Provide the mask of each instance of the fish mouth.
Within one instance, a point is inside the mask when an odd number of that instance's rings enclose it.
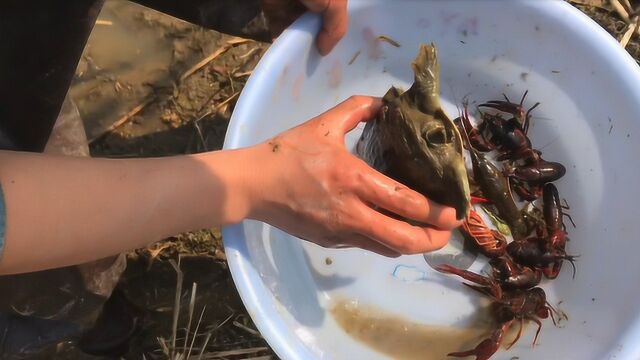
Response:
[[[462,164],[462,169],[459,167],[453,167],[454,179],[453,186],[449,189],[452,193],[455,206],[457,220],[461,220],[468,216],[471,207],[470,200],[470,190],[466,170]]]

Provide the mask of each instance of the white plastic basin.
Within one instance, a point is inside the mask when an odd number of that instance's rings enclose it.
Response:
[[[529,89],[528,105],[540,100],[530,135],[536,148],[541,148],[546,158],[566,164],[568,174],[557,183],[561,195],[569,201],[577,229],[570,228],[568,252],[579,255],[575,280],[567,263],[558,279],[544,284],[550,302],[569,315],[557,328],[546,319],[536,347],[531,347],[535,326],[527,326],[521,340],[510,351],[500,350],[494,359],[640,359],[640,241],[638,237],[640,166],[640,126],[636,118],[640,112],[640,73],[634,60],[600,27],[574,8],[561,1],[430,1],[350,0],[350,32],[328,57],[318,55],[312,41],[320,23],[316,16],[303,16],[277,40],[257,66],[238,102],[226,137],[225,148],[248,147],[309,119],[354,94],[382,96],[392,84],[405,87],[413,81],[409,62],[415,57],[420,43],[434,42],[439,50],[443,100],[450,115],[456,117],[455,105],[465,96],[476,101],[499,99],[504,92],[515,100]],[[458,279],[433,272],[420,255],[389,259],[359,250],[327,250],[302,241],[261,222],[247,221],[223,230],[230,267],[239,292],[259,330],[282,359],[376,359],[403,358],[407,343],[389,347],[381,341],[360,341],[346,332],[330,311],[342,301],[376,311],[361,316],[397,317],[401,328],[406,326],[405,340],[446,342],[450,330],[467,326],[481,307],[480,296],[463,288]],[[400,48],[371,40],[381,34],[400,42]],[[353,146],[361,131],[357,129],[348,135],[348,145]],[[382,320],[392,327],[396,320]],[[472,269],[483,267],[479,260]],[[348,64],[359,50],[357,60]]]

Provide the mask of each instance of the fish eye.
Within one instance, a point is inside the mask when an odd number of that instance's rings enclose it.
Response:
[[[429,146],[437,145],[443,145],[451,141],[451,136],[449,136],[444,128],[434,128],[436,129],[431,129],[423,133],[423,137],[426,141]]]

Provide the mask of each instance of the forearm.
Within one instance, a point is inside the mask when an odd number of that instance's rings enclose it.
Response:
[[[244,168],[240,164],[245,164],[246,150],[169,158],[118,160],[60,157],[28,153],[0,152],[0,183],[3,189],[6,207],[6,237],[4,253],[0,261],[0,273],[24,272],[79,263],[111,255],[147,244],[181,232],[240,221],[246,214],[248,205],[243,196]]]
[[[244,149],[156,159],[118,160],[62,157],[30,153],[0,152],[0,183],[3,187],[6,211],[6,232],[4,253],[0,261],[0,274],[32,271],[81,263],[102,258],[150,243],[180,232],[233,223],[248,218],[264,221],[291,234],[327,247],[357,246],[388,256],[423,253],[445,246],[453,229],[459,226],[455,209],[436,204],[418,193],[372,169],[346,149],[343,137],[359,123],[376,115],[381,104],[378,98],[352,97],[334,108],[261,144]],[[384,209],[400,217],[432,225],[422,228],[383,214],[376,209]]]

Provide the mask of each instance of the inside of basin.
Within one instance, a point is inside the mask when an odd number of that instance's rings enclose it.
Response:
[[[446,113],[455,118],[463,97],[472,103],[501,98],[503,93],[516,100],[528,89],[527,105],[542,102],[533,114],[530,138],[546,159],[563,163],[568,173],[556,183],[562,197],[569,202],[576,228],[569,226],[568,252],[579,255],[575,279],[569,266],[565,265],[558,279],[542,282],[550,303],[567,317],[556,326],[546,319],[535,349],[531,345],[536,326],[527,326],[521,340],[509,351],[501,351],[496,358],[533,354],[541,358],[603,358],[623,345],[622,340],[637,321],[639,288],[633,285],[633,274],[640,272],[640,263],[636,260],[640,245],[634,238],[634,220],[638,218],[637,204],[640,196],[633,188],[640,174],[634,155],[640,153],[640,127],[635,120],[640,90],[624,73],[613,70],[617,61],[593,35],[574,30],[580,20],[563,21],[570,17],[563,6],[550,6],[529,2],[431,2],[427,13],[422,2],[405,1],[392,4],[381,2],[355,4],[348,35],[329,57],[321,58],[314,52],[310,30],[299,24],[262,61],[239,102],[251,105],[249,109],[236,112],[230,128],[230,146],[236,147],[252,145],[315,116],[353,94],[382,96],[391,85],[406,87],[413,81],[409,65],[421,42],[434,42],[438,48],[441,67],[441,91]],[[360,250],[327,250],[295,238],[278,229],[256,221],[246,221],[236,228],[233,237],[225,236],[228,248],[242,258],[243,267],[235,269],[234,278],[261,295],[259,307],[240,289],[250,311],[269,340],[297,342],[316,358],[344,358],[348,353],[357,358],[412,358],[404,346],[385,346],[378,339],[401,328],[416,339],[445,334],[464,340],[454,346],[466,346],[483,335],[473,329],[488,324],[482,314],[489,300],[463,287],[459,279],[434,272],[420,255],[390,259]],[[362,319],[371,328],[378,318],[392,330],[367,336],[355,326]],[[400,47],[377,43],[372,51],[371,34],[391,37],[400,43]],[[361,132],[361,125],[346,136],[346,146],[352,150]],[[470,270],[481,271],[485,263],[480,256]],[[250,269],[257,277],[237,273]],[[306,54],[303,59],[290,54]]]

